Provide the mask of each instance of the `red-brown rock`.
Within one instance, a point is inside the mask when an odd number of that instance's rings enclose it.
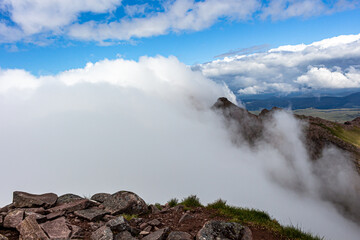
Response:
[[[52,193],[48,193],[39,195],[27,193],[25,192],[15,191],[13,194],[13,202],[14,206],[18,208],[27,207],[27,208],[38,207],[42,206],[47,208],[51,207],[56,204],[57,198],[58,198],[56,194]]]
[[[41,228],[45,231],[50,238],[51,239],[68,239],[71,233],[71,231],[66,224],[66,221],[64,217],[63,217],[41,224],[40,223]]]
[[[3,226],[6,228],[16,228],[18,224],[20,224],[22,222],[24,215],[24,211],[20,209],[17,209],[12,211],[7,214],[4,220]]]
[[[39,240],[37,239],[45,240],[49,239],[39,225],[36,220],[34,216],[30,216],[26,218],[18,225],[18,227],[17,228],[20,234],[20,239],[25,240]]]
[[[85,199],[81,199],[83,200],[78,200],[60,205],[52,208],[48,210],[52,213],[54,212],[58,212],[65,211],[66,213],[73,212],[78,210],[82,210],[87,208],[90,204],[89,200]]]

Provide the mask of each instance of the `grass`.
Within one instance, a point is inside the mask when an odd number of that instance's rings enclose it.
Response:
[[[317,236],[313,236],[309,233],[303,232],[300,228],[293,226],[283,226],[279,224],[277,220],[271,218],[266,212],[254,209],[240,208],[227,205],[225,201],[220,199],[212,203],[207,205],[207,208],[214,209],[218,210],[219,214],[227,217],[231,218],[231,221],[241,223],[246,225],[249,224],[260,226],[283,236],[290,239],[313,240],[320,240],[323,239]]]
[[[360,128],[355,127],[351,130],[344,129],[344,128],[340,126],[330,127],[326,126],[323,124],[318,124],[319,126],[328,130],[335,136],[347,142],[356,146],[356,147],[360,147]]]
[[[201,207],[203,206],[200,202],[199,198],[195,195],[191,195],[183,199],[181,203],[180,204],[185,206],[186,207],[192,208],[193,207]]]
[[[170,207],[174,207],[179,204],[179,200],[177,198],[173,198],[171,199],[167,202]]]
[[[128,221],[129,221],[134,218],[138,218],[138,215],[132,214],[133,215],[125,214],[120,214]]]

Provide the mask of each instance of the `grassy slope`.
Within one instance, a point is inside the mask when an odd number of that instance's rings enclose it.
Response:
[[[322,109],[308,108],[306,109],[301,109],[293,110],[294,113],[300,115],[310,116],[317,117],[327,120],[342,123],[346,121],[350,121],[356,118],[356,117],[360,117],[360,109],[352,109],[348,108],[340,109]],[[249,111],[252,113],[257,115],[262,111]]]
[[[246,225],[253,225],[266,228],[271,231],[288,239],[297,240],[299,239],[304,240],[319,240],[324,239],[317,236],[313,236],[312,234],[304,232],[300,229],[296,227],[292,226],[284,226],[280,225],[278,221],[270,217],[266,212],[254,209],[240,208],[227,205],[225,201],[220,199],[212,203],[207,205],[206,208],[213,209],[217,210],[219,215],[225,216],[231,218],[231,221],[240,223]],[[200,202],[199,198],[196,197],[196,195],[192,195],[186,198],[184,198],[179,204],[177,199],[172,199],[167,203],[172,206],[180,204],[185,206],[185,208],[200,207],[204,207]]]

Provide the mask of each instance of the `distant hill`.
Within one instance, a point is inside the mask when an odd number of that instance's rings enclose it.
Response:
[[[245,105],[247,110],[254,111],[264,109],[270,109],[274,107],[297,109],[315,108],[320,109],[328,109],[351,108],[360,108],[360,91],[343,97],[333,97],[329,96],[319,97],[273,97],[266,99],[246,99],[242,100]]]

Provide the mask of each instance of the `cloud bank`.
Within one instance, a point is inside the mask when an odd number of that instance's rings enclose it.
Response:
[[[164,202],[173,197],[181,198],[196,193],[204,203],[214,201],[220,197],[237,206],[251,207],[265,210],[285,224],[292,224],[330,239],[356,239],[360,235],[358,224],[346,218],[332,203],[330,196],[340,196],[358,203],[359,197],[355,188],[359,177],[347,162],[346,157],[335,150],[326,150],[317,167],[310,162],[302,140],[302,124],[285,112],[280,112],[270,121],[262,141],[251,147],[224,124],[224,118],[209,109],[219,96],[225,96],[235,102],[234,95],[222,84],[216,84],[173,57],[165,58],[160,56],[154,58],[142,57],[137,62],[120,59],[87,64],[84,68],[73,69],[54,75],[36,77],[23,70],[0,70],[0,153],[3,172],[1,177],[7,181],[2,186],[0,206],[11,202],[11,191],[20,190],[36,193],[55,192],[59,194],[71,192],[88,196],[97,192],[113,192],[123,189],[134,191],[149,202]],[[328,164],[341,170],[325,173]],[[333,183],[326,188],[322,184],[330,179]],[[231,139],[235,137],[240,138],[235,145]],[[302,186],[301,191],[295,186]]]
[[[140,2],[124,5],[121,0],[93,0],[89,1],[81,0],[76,1],[64,0],[5,0],[0,3],[0,43],[11,43],[21,41],[40,44],[57,37],[63,37],[85,41],[96,41],[100,43],[125,40],[162,35],[172,32],[199,31],[210,27],[220,21],[246,21],[256,19],[267,19],[280,20],[295,17],[309,17],[342,11],[359,7],[358,1],[346,0],[336,0],[325,4],[323,1],[275,0],[268,1],[250,0],[206,0],[202,1],[186,0],[174,0],[158,1],[144,4]],[[119,14],[122,10],[124,14]]]
[[[241,94],[255,94],[267,92],[282,92],[287,93],[311,89],[330,89],[353,88],[360,88],[360,34],[356,35],[344,35],[323,40],[307,45],[304,44],[283,46],[260,53],[230,57],[195,66],[192,68],[199,70],[206,76],[216,81],[224,81],[234,90]]]

